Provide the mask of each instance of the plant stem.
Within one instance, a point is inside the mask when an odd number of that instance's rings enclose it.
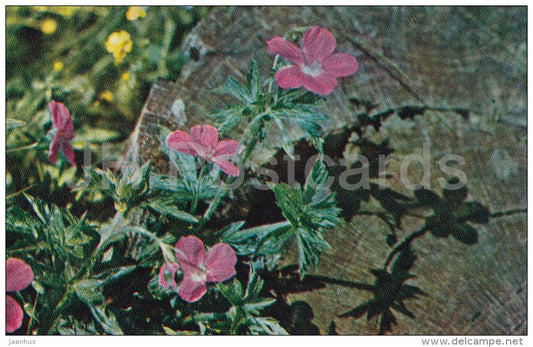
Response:
[[[200,186],[206,165],[203,165],[197,177],[196,182],[196,186],[194,194],[193,200],[191,203],[190,212],[193,216],[195,214],[199,201],[199,192],[201,187]]]
[[[28,323],[28,327],[26,333],[28,335],[30,335],[31,327],[35,313],[35,307],[36,307],[39,295],[38,291],[37,293],[33,304],[33,310],[32,315],[31,315]]]
[[[32,188],[38,184],[36,183],[33,184],[16,192],[8,196],[6,196],[6,200],[8,200],[28,190]]]
[[[274,80],[272,77],[269,81],[268,87],[267,90],[267,94],[269,94],[271,93]],[[277,65],[279,59],[279,55],[276,55],[274,59],[273,65],[271,69],[273,71],[274,71]]]

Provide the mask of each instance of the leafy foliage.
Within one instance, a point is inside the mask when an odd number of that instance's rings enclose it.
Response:
[[[287,335],[287,332],[279,324],[275,319],[259,316],[262,310],[275,303],[275,299],[271,298],[260,298],[259,296],[263,287],[263,281],[252,271],[245,293],[241,284],[236,278],[231,283],[219,285],[220,291],[232,306],[228,312],[228,317],[231,323],[230,330],[230,334],[238,334],[243,333],[244,328],[247,332],[253,335]]]
[[[332,228],[340,222],[338,215],[340,211],[335,205],[335,196],[329,189],[328,172],[321,158],[317,158],[303,188],[297,182],[293,188],[283,182],[272,187],[278,205],[287,221],[278,223],[241,230],[233,228],[225,232],[224,241],[232,245],[243,255],[264,255],[280,253],[287,242],[291,239],[296,238],[298,248],[300,273],[303,278],[311,267],[318,265],[320,253],[330,248],[322,233]]]
[[[127,137],[145,98],[148,87],[157,78],[174,79],[193,53],[180,50],[180,39],[208,9],[192,7],[134,9],[142,17],[131,19],[130,8],[108,7],[63,8],[59,7],[12,7],[7,9],[7,117],[6,126],[8,199],[6,206],[7,256],[24,258],[36,274],[32,287],[19,294],[29,319],[27,334],[127,334],[136,333],[184,335],[201,334],[257,334],[318,333],[311,306],[303,301],[288,303],[287,295],[323,289],[330,284],[371,291],[375,297],[340,316],[380,318],[380,334],[391,330],[396,321],[395,312],[415,318],[403,301],[425,294],[417,287],[406,283],[416,258],[411,248],[412,241],[429,231],[440,238],[451,234],[464,244],[475,244],[479,236],[470,223],[487,223],[491,213],[478,202],[466,201],[466,188],[444,190],[442,197],[428,190],[418,190],[414,199],[372,183],[369,190],[346,193],[329,187],[339,165],[328,171],[323,159],[329,149],[322,126],[329,116],[318,111],[322,97],[300,89],[274,89],[274,77],[262,78],[258,62],[252,61],[244,83],[231,76],[214,92],[232,97],[238,104],[211,113],[222,134],[240,139],[243,151],[234,156],[244,164],[256,147],[272,134],[281,140],[277,145],[294,160],[298,146],[294,138],[301,138],[319,154],[304,184],[269,183],[272,207],[276,203],[284,220],[245,228],[245,217],[229,221],[219,216],[259,212],[248,210],[248,183],[232,191],[222,179],[219,168],[211,164],[208,152],[204,160],[169,149],[165,141],[170,129],[160,128],[160,147],[172,166],[168,176],[150,172],[150,164],[107,171],[104,143],[111,143],[113,157],[122,150],[119,142]],[[319,264],[320,256],[330,247],[324,235],[341,222],[337,200],[342,203],[356,205],[374,198],[383,210],[378,213],[392,229],[386,241],[391,248],[397,241],[394,229],[400,227],[403,215],[414,208],[432,209],[424,229],[413,234],[393,249],[383,269],[373,269],[374,285],[308,274]],[[191,302],[181,299],[179,288],[188,272],[176,269],[177,286],[167,288],[158,283],[161,264],[178,261],[174,245],[181,236],[195,235],[210,248],[221,241],[230,245],[240,255],[237,264],[231,250],[236,276],[216,285],[202,278],[208,289],[200,301]],[[48,164],[46,153],[53,135],[46,105],[51,99],[68,102],[77,132],[72,142],[77,156],[96,157],[96,162],[79,168]],[[374,104],[366,103],[367,112],[355,116],[358,126],[344,129],[334,158],[340,158],[353,130],[362,138],[362,127],[371,126],[378,132],[383,120],[395,113],[402,119],[423,115],[430,107],[409,105],[369,116]],[[120,29],[133,50],[106,52],[106,40]],[[375,153],[392,154],[387,141],[377,144],[361,138],[351,144]],[[282,254],[294,246],[299,265],[282,266]],[[344,211],[347,220],[359,211]],[[278,68],[276,57],[272,73]],[[245,175],[256,175],[250,169]],[[334,323],[329,331],[336,333]]]
[[[285,91],[279,88],[276,92],[271,91],[272,80],[262,83],[260,77],[258,64],[254,59],[247,74],[246,85],[230,76],[222,87],[215,90],[217,93],[231,95],[241,103],[210,114],[219,125],[221,132],[228,132],[237,127],[247,128],[242,140],[249,143],[243,158],[246,158],[257,142],[263,140],[267,135],[267,130],[280,134],[282,141],[282,147],[292,159],[295,155],[293,142],[291,134],[296,128],[304,133],[320,151],[322,147],[322,129],[321,122],[327,119],[327,115],[318,112],[316,104],[321,98],[311,93],[299,90],[293,90]],[[268,91],[264,92],[263,84],[269,84]],[[276,125],[272,130],[271,125]]]
[[[84,169],[88,178],[88,182],[82,182],[77,188],[77,190],[88,190],[92,191],[97,190],[110,197],[114,200],[116,210],[120,212],[125,213],[133,207],[140,203],[147,194],[149,190],[149,163],[147,163],[139,169],[129,167],[125,167],[118,178],[109,170],[105,171],[97,168],[90,168]]]

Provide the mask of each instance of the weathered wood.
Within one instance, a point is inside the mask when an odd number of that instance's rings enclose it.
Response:
[[[211,92],[213,88],[221,85],[229,74],[243,79],[253,56],[266,73],[273,62],[264,44],[268,38],[285,33],[297,27],[318,24],[328,28],[337,38],[337,50],[354,54],[360,62],[360,69],[355,76],[341,80],[341,87],[322,106],[332,117],[326,128],[334,129],[356,121],[356,115],[364,109],[364,102],[375,104],[372,114],[409,105],[432,107],[422,115],[405,121],[394,115],[385,120],[380,132],[365,134],[376,142],[388,139],[397,159],[388,166],[390,188],[409,196],[414,196],[399,179],[399,166],[403,157],[415,153],[423,154],[424,144],[430,144],[432,190],[440,191],[437,179],[443,175],[436,162],[445,155],[452,153],[462,156],[466,163],[460,167],[467,175],[469,199],[481,202],[493,212],[527,208],[526,186],[527,182],[527,81],[526,8],[462,7],[239,7],[235,8],[217,8],[192,31],[183,47],[195,57],[184,68],[181,78],[174,82],[157,81],[145,105],[122,165],[152,161],[155,169],[164,172],[169,166],[159,150],[158,128],[163,125],[171,129],[207,121],[208,112],[225,105],[227,99]],[[468,247],[451,238],[441,239],[428,235],[415,241],[413,247],[418,259],[412,272],[417,276],[408,282],[421,288],[427,295],[405,303],[416,319],[397,315],[398,325],[393,327],[392,334],[527,334],[527,217],[525,212],[492,218],[488,225],[476,225],[480,242]],[[368,269],[381,267],[390,249],[385,244],[388,226],[378,217],[356,215],[354,219],[327,234],[332,250],[322,256],[318,274],[365,283],[374,282]],[[326,289],[290,296],[289,301],[306,300],[314,310],[314,322],[324,334],[333,320],[339,334],[372,334],[378,331],[378,318],[338,318],[339,314],[352,309],[370,298],[367,292],[329,284]],[[404,217],[400,239],[420,227],[420,219]],[[272,155],[279,140],[274,136],[256,158],[256,163]],[[414,169],[411,179],[420,178],[420,173]],[[396,64],[407,76],[402,75],[392,64]],[[375,200],[365,207],[375,207]]]

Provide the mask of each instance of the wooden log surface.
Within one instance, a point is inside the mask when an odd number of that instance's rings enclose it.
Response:
[[[410,272],[416,276],[408,281],[427,294],[405,302],[415,319],[396,313],[397,325],[392,328],[392,334],[527,334],[527,215],[524,211],[527,207],[527,47],[526,43],[527,7],[378,7],[219,7],[200,23],[185,40],[183,48],[191,57],[177,81],[158,81],[151,90],[121,165],[141,164],[151,159],[155,171],[166,172],[169,163],[160,152],[159,130],[162,125],[172,130],[210,121],[207,113],[224,106],[230,100],[212,92],[230,75],[243,80],[252,58],[257,60],[262,71],[267,74],[272,64],[265,42],[270,38],[298,28],[317,24],[328,28],[337,39],[337,50],[351,53],[359,59],[360,69],[354,76],[340,80],[340,87],[321,106],[331,117],[325,128],[335,129],[358,121],[357,115],[372,105],[372,114],[404,107],[424,107],[425,113],[401,120],[397,112],[383,121],[380,131],[367,130],[363,135],[378,144],[386,139],[396,158],[388,167],[388,187],[407,196],[414,196],[400,179],[399,173],[402,159],[411,154],[422,154],[429,146],[432,190],[440,194],[439,178],[444,176],[436,162],[446,154],[457,154],[466,160],[460,168],[467,176],[468,200],[479,201],[494,214],[488,224],[476,225],[480,241],[473,245],[465,245],[452,238],[438,238],[427,235],[413,242],[412,247],[418,258]],[[385,242],[389,228],[380,217],[355,214],[354,218],[325,235],[333,249],[322,255],[317,274],[362,283],[373,283],[374,278],[368,269],[381,267],[390,249]],[[313,308],[313,322],[324,335],[333,324],[338,334],[376,334],[379,328],[378,316],[370,319],[339,316],[370,299],[370,293],[329,283],[324,290],[289,295],[289,302],[304,300]],[[403,217],[397,236],[400,241],[421,225],[416,217]],[[279,139],[273,135],[253,159],[258,163],[273,155]],[[410,176],[414,182],[420,175],[415,166]],[[380,207],[371,198],[364,207]]]

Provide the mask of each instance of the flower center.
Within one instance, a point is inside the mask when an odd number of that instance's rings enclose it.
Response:
[[[322,67],[320,63],[315,61],[315,62],[310,65],[304,65],[302,68],[302,72],[308,75],[315,77],[321,74],[323,71]]]
[[[206,282],[207,278],[207,274],[206,270],[202,267],[198,267],[196,270],[191,273],[191,279],[195,282]]]

